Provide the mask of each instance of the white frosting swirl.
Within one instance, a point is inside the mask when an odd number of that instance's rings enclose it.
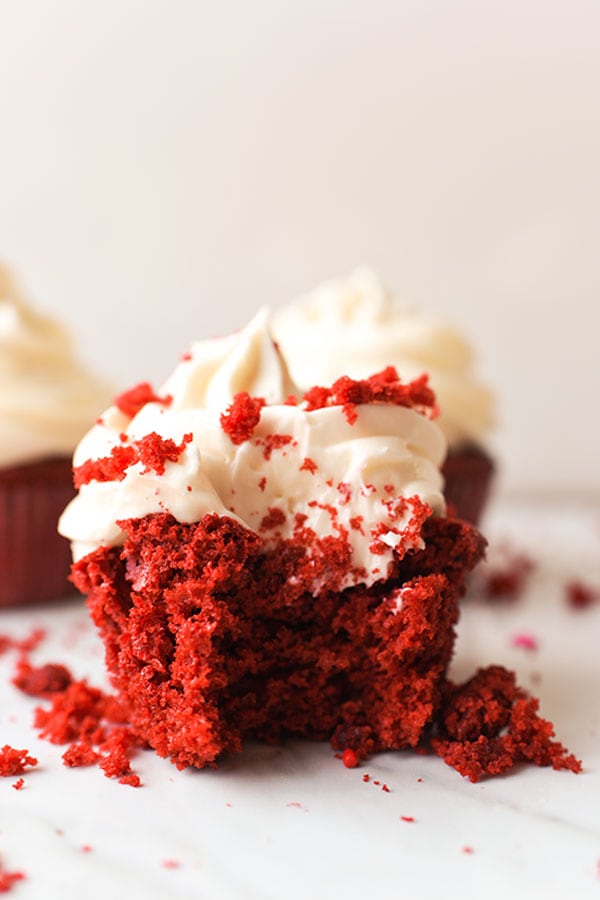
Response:
[[[108,388],[92,378],[74,356],[68,335],[56,322],[29,309],[19,290],[6,269],[0,266],[0,467],[30,462],[53,456],[69,456],[94,417],[105,406],[110,394]]]
[[[273,334],[287,360],[292,377],[304,390],[315,384],[329,384],[342,375],[360,379],[393,364],[403,380],[411,380],[424,372],[428,373],[441,410],[438,422],[452,448],[469,443],[481,444],[492,424],[492,397],[489,390],[477,382],[473,374],[473,354],[465,340],[446,323],[421,313],[408,303],[399,301],[389,293],[372,271],[359,268],[345,280],[328,282],[274,313],[272,325]]]
[[[230,337],[195,344],[159,392],[160,398],[171,397],[170,402],[147,402],[132,420],[113,406],[81,442],[75,454],[74,466],[109,456],[113,448],[132,446],[153,432],[180,445],[188,433],[194,438],[184,445],[177,460],[166,462],[163,475],[150,470],[140,461],[128,466],[121,480],[87,482],[63,514],[58,530],[72,540],[75,559],[100,546],[121,544],[125,537],[117,521],[168,510],[179,522],[195,522],[208,512],[231,516],[270,542],[294,536],[301,523],[318,537],[348,537],[354,571],[348,575],[347,585],[359,581],[369,584],[385,576],[396,547],[399,553],[422,545],[414,505],[402,498],[417,497],[437,514],[445,510],[439,466],[445,454],[445,441],[436,424],[413,409],[378,403],[356,406],[357,420],[351,425],[341,405],[307,411],[305,402],[295,406],[285,402],[294,390],[281,357],[268,334],[266,312],[260,312],[246,329]],[[240,390],[268,401],[251,436],[235,444],[223,429],[220,419]]]

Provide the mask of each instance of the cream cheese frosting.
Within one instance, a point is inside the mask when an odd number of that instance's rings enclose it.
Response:
[[[105,406],[110,394],[108,387],[92,377],[76,359],[68,335],[57,322],[32,310],[26,302],[19,288],[7,270],[0,265],[0,466],[4,467],[31,462],[54,456],[69,456],[96,414]]]
[[[422,546],[420,530],[423,515],[444,513],[444,503],[439,466],[445,456],[446,444],[437,424],[415,409],[380,402],[355,406],[355,421],[340,404],[310,409],[310,403],[289,401],[296,392],[283,359],[270,336],[267,312],[263,310],[241,331],[233,336],[195,343],[157,394],[131,417],[116,406],[110,407],[80,443],[73,458],[76,472],[94,460],[113,460],[119,452],[131,452],[133,461],[114,477],[88,478],[61,517],[59,531],[72,541],[75,560],[99,547],[120,545],[126,538],[119,521],[167,511],[182,523],[197,522],[208,512],[232,517],[260,535],[268,545],[309,532],[319,539],[344,537],[351,549],[351,568],[346,583],[371,583],[384,577],[395,555]],[[251,434],[234,441],[223,424],[241,394],[265,400]],[[141,448],[148,435],[177,447],[177,456],[154,468],[141,458],[136,459],[133,448]]]
[[[413,305],[395,298],[370,269],[358,269],[344,280],[329,280],[310,293],[275,311],[272,326],[274,336],[286,358],[292,377],[304,390],[316,383],[327,384],[344,374],[361,379],[389,365],[395,366],[402,380],[409,380],[427,372],[441,411],[438,422],[452,448],[467,444],[482,444],[493,423],[491,392],[476,380],[473,371],[473,352],[464,338],[445,322],[420,312]]]

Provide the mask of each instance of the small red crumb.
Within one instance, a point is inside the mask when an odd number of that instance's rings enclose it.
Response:
[[[99,426],[103,426],[104,424],[104,419],[101,417],[97,417],[95,420],[95,424]]]
[[[359,763],[359,758],[357,754],[354,750],[350,748],[346,748],[342,754],[342,760],[345,767],[350,768],[356,768]]]
[[[184,362],[191,361],[193,357],[191,352],[187,351],[189,352],[185,352],[180,355],[180,361]]]
[[[37,759],[28,755],[29,751],[25,749],[21,750],[16,749],[7,744],[0,749],[0,776],[5,777],[9,777],[22,774],[27,767],[35,767],[38,763]]]
[[[179,868],[181,864],[178,860],[172,859],[166,859],[161,862],[164,869],[175,869]]]
[[[188,484],[186,488],[187,492],[191,492],[192,490],[192,485],[190,485]]]
[[[464,846],[462,849],[462,853],[470,855],[474,853],[474,849],[470,846]]]
[[[291,435],[281,434],[270,434],[259,440],[255,443],[263,448],[263,455],[266,460],[270,460],[273,452],[282,448],[292,443],[293,439]]]
[[[600,590],[594,588],[580,581],[572,581],[565,585],[565,592],[567,603],[574,609],[581,610],[589,607],[600,600]]]
[[[414,823],[415,821],[414,817],[412,816],[401,815],[400,818],[403,821],[409,823]]]
[[[538,648],[538,642],[536,638],[530,634],[525,633],[521,633],[514,636],[511,642],[514,647],[521,648],[530,651],[536,651]]]
[[[317,465],[310,457],[305,457],[302,464],[300,467],[300,471],[307,471],[313,474],[317,471]]]
[[[122,413],[132,419],[147,403],[155,402],[168,407],[172,402],[172,397],[169,395],[163,398],[157,396],[149,382],[142,382],[117,396],[113,402]]]
[[[418,777],[417,780],[418,783],[422,783],[423,782],[423,778],[422,777]]]
[[[387,793],[391,792],[390,789],[386,783],[383,783],[381,787],[382,791]]]
[[[48,664],[38,667],[33,667],[25,658],[18,661],[12,682],[19,690],[28,695],[38,697],[47,697],[55,693],[65,690],[72,681],[72,676],[70,672],[65,666],[58,664]]]
[[[87,844],[83,844],[81,847],[81,851],[84,853],[88,853],[92,852],[93,848],[91,845]]]
[[[220,416],[220,426],[234,444],[238,445],[250,439],[260,420],[262,409],[265,405],[265,400],[261,398],[254,398],[245,392],[239,392],[234,395],[233,401],[226,412]]]
[[[282,509],[274,507],[270,507],[261,521],[259,528],[260,531],[269,530],[283,525],[286,520],[286,516]]]
[[[265,476],[262,476],[258,483],[258,486],[261,491],[264,492],[266,486],[267,480]]]
[[[374,780],[373,783],[374,785],[378,786],[380,785],[380,781],[378,780]]]
[[[297,801],[293,801],[286,804],[286,807],[292,808],[305,809],[305,808],[302,803],[301,803]]]
[[[226,802],[226,804],[225,804],[227,808],[232,808],[232,803],[230,802]]]
[[[363,782],[368,783],[370,780],[370,776],[368,773],[364,773],[362,777]]]
[[[24,786],[25,782],[23,778],[21,776],[17,781],[12,784],[12,787],[16,790],[21,790]]]
[[[337,484],[337,489],[340,495],[340,504],[345,505],[349,503],[351,499],[352,495],[351,490],[351,486],[349,483],[341,482]]]
[[[491,567],[486,571],[484,571],[482,589],[484,596],[489,600],[515,600],[522,595],[527,585],[530,576],[535,569],[535,565],[532,559],[524,554],[512,554],[502,566]]]
[[[13,872],[9,872],[1,868],[0,869],[0,893],[6,893],[10,891],[15,883],[25,878],[25,874],[19,871]]]
[[[283,405],[297,406],[298,404],[298,398],[294,395],[288,395],[288,396],[285,400]]]

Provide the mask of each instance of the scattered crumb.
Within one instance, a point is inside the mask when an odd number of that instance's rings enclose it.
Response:
[[[164,869],[175,869],[179,868],[181,864],[178,860],[172,859],[166,859],[161,862]]]
[[[535,564],[531,558],[524,554],[518,553],[505,549],[503,553],[505,559],[500,563],[483,567],[481,573],[480,589],[486,599],[492,601],[513,601],[518,599],[523,593],[528,584],[530,576],[535,569]]]
[[[474,851],[473,847],[467,845],[462,848],[462,851],[464,854],[471,855],[475,852]]]
[[[16,790],[22,790],[25,784],[24,780],[21,776],[17,781],[12,784],[12,787]]]
[[[528,633],[520,633],[513,636],[511,640],[512,646],[529,651],[537,651],[539,648],[538,640],[532,635]]]
[[[585,609],[600,601],[600,590],[593,587],[578,580],[573,580],[565,585],[565,594],[568,605],[574,609],[579,610]]]
[[[347,747],[342,754],[342,760],[345,767],[350,768],[356,768],[359,764],[359,758],[357,753],[353,750]]]
[[[409,823],[414,823],[415,821],[414,817],[413,816],[401,815],[400,818],[403,821]]]
[[[362,777],[363,782],[368,783],[370,780],[370,776],[368,773],[364,773]]]
[[[0,866],[0,893],[6,893],[12,890],[13,885],[17,882],[22,880],[25,878],[25,874],[21,871],[9,872]]]
[[[91,845],[87,844],[83,844],[81,847],[81,851],[84,853],[88,853],[92,852],[93,848]]]
[[[32,767],[37,766],[38,762],[36,758],[29,756],[29,751],[25,749],[19,750],[12,747],[6,743],[0,750],[0,776],[5,777],[9,777],[22,774],[27,767]]]

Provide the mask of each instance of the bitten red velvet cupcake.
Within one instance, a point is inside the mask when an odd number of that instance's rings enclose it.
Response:
[[[491,392],[476,379],[473,369],[473,354],[465,339],[445,322],[422,313],[410,304],[400,301],[389,293],[372,271],[364,269],[356,271],[345,280],[326,282],[311,293],[276,311],[273,321],[273,332],[288,362],[292,377],[301,386],[317,383],[328,383],[342,375],[361,378],[387,365],[393,365],[403,379],[411,379],[427,372],[440,409],[438,423],[448,442],[448,454],[442,468],[445,479],[445,495],[449,508],[469,522],[477,524],[485,507],[495,467],[486,444],[493,421],[493,402]]]
[[[145,383],[120,396],[79,445],[73,461],[78,494],[61,517],[60,530],[74,545],[73,581],[87,596],[91,614],[105,643],[107,667],[136,734],[179,767],[215,765],[223,753],[240,750],[245,739],[279,740],[287,736],[330,740],[336,749],[362,756],[372,751],[416,746],[433,723],[447,686],[446,676],[465,577],[483,554],[484,541],[472,526],[446,516],[440,469],[446,443],[432,416],[436,402],[425,377],[402,382],[391,367],[357,382],[347,377],[299,396],[268,330],[266,313],[260,312],[247,328],[227,338],[195,343],[163,387],[155,392]]]
[[[69,582],[70,552],[68,543],[57,532],[57,520],[65,505],[74,495],[71,466],[72,450],[109,395],[107,388],[92,378],[75,359],[68,336],[58,324],[30,309],[8,271],[0,267],[0,607],[41,602],[61,597],[71,590]]]

